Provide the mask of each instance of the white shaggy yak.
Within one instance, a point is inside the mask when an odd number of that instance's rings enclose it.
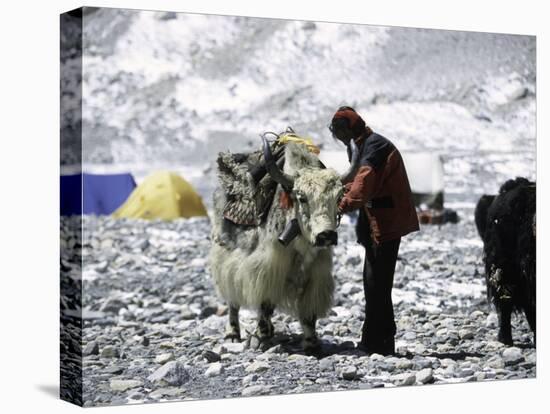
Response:
[[[214,196],[215,215],[212,228],[212,244],[209,261],[218,294],[229,303],[229,322],[226,338],[241,340],[238,313],[240,307],[251,308],[258,311],[258,325],[256,334],[263,343],[274,335],[271,318],[275,306],[300,320],[304,335],[302,343],[305,351],[315,349],[318,345],[315,327],[317,318],[326,316],[332,305],[334,282],[332,275],[332,245],[336,244],[338,219],[337,204],[343,194],[343,182],[350,179],[357,164],[353,162],[347,174],[341,176],[331,169],[325,169],[316,156],[308,151],[305,145],[286,143],[284,150],[285,163],[283,172],[276,164],[266,139],[262,136],[264,143],[264,158],[268,174],[278,183],[273,203],[264,222],[260,226],[250,227],[236,226],[223,218],[222,212],[226,200],[223,192],[218,189]],[[285,246],[278,238],[292,220],[300,233]],[[279,201],[283,192],[293,201],[284,207]],[[352,159],[357,160],[355,147]]]

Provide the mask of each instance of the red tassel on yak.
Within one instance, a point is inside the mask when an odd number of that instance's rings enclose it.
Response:
[[[280,195],[279,201],[280,203],[280,207],[283,209],[289,209],[293,207],[293,202],[289,192],[283,191]]]

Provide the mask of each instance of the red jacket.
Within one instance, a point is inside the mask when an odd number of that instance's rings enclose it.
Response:
[[[346,185],[346,192],[340,203],[340,208],[343,212],[347,212],[362,208],[366,211],[369,221],[372,239],[377,243],[395,239],[420,229],[405,166],[400,153],[397,148],[386,138],[376,133],[372,133],[365,138],[361,137],[357,142],[360,152],[360,167],[353,181]]]

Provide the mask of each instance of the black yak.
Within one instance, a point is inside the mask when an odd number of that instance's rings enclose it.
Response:
[[[536,184],[524,178],[517,178],[505,182],[501,187],[498,195],[485,195],[480,198],[475,209],[475,220],[478,231],[484,243],[484,254],[485,274],[488,298],[495,304],[499,321],[498,340],[507,345],[513,345],[511,326],[511,315],[513,311],[524,312],[530,327],[536,338],[536,228],[535,224],[536,206]]]

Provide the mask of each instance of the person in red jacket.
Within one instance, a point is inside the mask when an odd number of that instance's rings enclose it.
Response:
[[[401,237],[419,230],[418,219],[404,163],[400,153],[393,143],[386,138],[372,131],[353,108],[345,106],[338,109],[334,115],[330,127],[333,136],[345,144],[351,161],[350,141],[354,140],[359,150],[360,161],[358,170],[352,181],[346,184],[345,194],[339,205],[340,214],[360,210],[356,229],[358,240],[365,248],[365,257],[363,273],[363,282],[366,302],[364,323],[359,347],[370,354],[375,353],[386,355],[395,354],[395,337],[396,329],[391,295],[395,269]]]

